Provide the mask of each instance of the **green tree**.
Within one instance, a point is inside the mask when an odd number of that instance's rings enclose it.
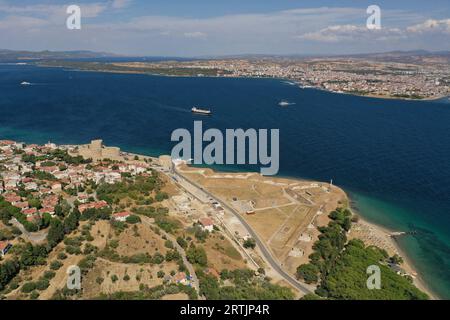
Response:
[[[182,237],[178,236],[176,240],[179,245],[183,248],[186,248],[187,247],[187,243],[185,239]]]
[[[79,224],[79,220],[80,214],[78,210],[76,209],[74,209],[64,220],[63,227],[65,235],[66,234],[70,233],[75,230],[76,230]]]
[[[65,232],[64,231],[64,227],[60,220],[58,219],[52,219],[51,224],[50,222],[50,227],[49,231],[47,235],[47,239],[49,246],[53,248],[55,246],[61,241],[64,239]]]
[[[256,247],[256,243],[255,239],[251,238],[249,238],[245,240],[243,244],[244,248],[249,248],[254,249]]]
[[[305,265],[300,265],[297,269],[297,277],[303,279],[307,284],[315,283],[317,282],[319,278],[318,279],[319,270],[317,266],[313,264],[303,264]]]
[[[4,289],[7,284],[19,273],[20,269],[20,265],[18,261],[16,260],[9,260],[0,264],[0,291]]]
[[[207,257],[206,252],[203,247],[197,247],[192,244],[189,248],[186,253],[186,256],[189,262],[200,265],[201,266],[206,266],[207,264]]]

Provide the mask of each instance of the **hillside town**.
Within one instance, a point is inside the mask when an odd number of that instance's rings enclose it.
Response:
[[[15,207],[20,209],[27,222],[38,226],[43,217],[46,213],[54,217],[62,200],[67,200],[72,203],[77,200],[80,204],[79,209],[81,213],[85,210],[91,208],[99,209],[107,206],[106,201],[91,201],[95,197],[84,190],[89,183],[99,184],[101,182],[112,184],[121,181],[123,175],[132,176],[146,172],[150,166],[144,162],[132,164],[113,164],[110,160],[93,165],[91,160],[84,160],[81,156],[71,157],[65,147],[61,148],[50,142],[42,146],[34,144],[27,145],[12,141],[2,140],[0,144],[0,158],[2,170],[1,174],[0,193],[4,199]]]
[[[152,68],[156,70],[170,70],[176,68],[180,70],[198,70],[197,76],[202,76],[208,71],[208,75],[215,71],[215,75],[221,77],[264,77],[286,79],[292,81],[302,87],[311,87],[337,93],[345,93],[386,98],[415,99],[435,99],[450,95],[450,65],[446,59],[438,58],[429,58],[420,60],[388,61],[365,58],[346,57],[340,58],[306,58],[302,59],[286,58],[240,58],[182,61],[169,61],[146,63],[112,63],[115,67],[139,70],[147,70],[144,72],[151,72]]]
[[[7,140],[0,140],[0,298],[33,299],[97,297],[101,295],[112,295],[123,289],[155,296],[152,287],[165,286],[157,293],[158,297],[172,294],[179,298],[189,297],[194,298],[199,295],[199,277],[212,277],[219,280],[221,270],[247,270],[248,265],[242,257],[244,246],[233,243],[232,237],[220,231],[218,223],[208,212],[224,211],[220,206],[209,203],[202,204],[188,193],[167,182],[163,172],[169,173],[173,164],[171,160],[160,159],[129,154],[117,148],[104,146],[102,140],[95,140],[86,145],[64,146],[48,143],[44,145],[28,144]],[[66,277],[65,268],[70,268],[70,264],[80,266],[85,273],[84,277],[93,281],[85,281],[82,290],[72,290],[55,281]],[[274,287],[287,297],[292,297],[291,289]],[[246,275],[250,279],[258,275],[255,269]]]

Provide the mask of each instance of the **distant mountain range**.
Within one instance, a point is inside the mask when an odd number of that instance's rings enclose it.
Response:
[[[360,54],[347,55],[337,56],[343,58],[347,57],[352,58],[358,58],[376,60],[381,61],[404,62],[419,62],[425,59],[430,58],[438,58],[450,61],[450,51],[441,51],[435,52],[423,50],[417,50],[413,51],[395,51],[378,53]]]
[[[352,54],[330,55],[295,54],[287,55],[255,54],[246,54],[215,56],[203,56],[188,58],[170,58],[176,60],[217,59],[268,59],[285,60],[298,59],[300,60],[317,58],[322,59],[345,58],[366,59],[382,61],[403,62],[420,62],[427,58],[438,58],[446,60],[450,62],[450,51],[443,51],[435,52],[423,50],[417,50],[413,51],[397,51],[374,53]],[[17,60],[59,60],[82,59],[115,58],[133,58],[137,60],[144,60],[148,59],[152,61],[158,60],[167,60],[167,57],[129,57],[112,53],[88,51],[87,50],[69,51],[20,51],[0,49],[0,61]]]
[[[202,58],[207,59],[215,58],[252,59],[300,59],[323,58],[388,58],[411,57],[423,57],[427,56],[432,57],[450,57],[450,51],[442,51],[436,52],[424,50],[415,50],[411,51],[398,51],[382,52],[374,53],[340,54],[326,55],[328,54],[290,54],[282,55],[260,54],[241,54],[235,55],[213,56],[202,56]]]
[[[0,61],[15,60],[43,60],[52,59],[50,60],[59,59],[84,59],[95,58],[116,57],[120,57],[120,55],[109,53],[88,51],[84,50],[74,51],[20,51],[0,49]]]

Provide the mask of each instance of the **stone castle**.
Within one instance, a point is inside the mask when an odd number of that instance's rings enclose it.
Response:
[[[102,140],[98,139],[99,140],[92,140],[90,144],[82,145],[75,149],[70,152],[75,155],[80,155],[86,159],[92,158],[94,161],[99,160],[107,159],[116,160],[122,160],[123,158],[121,155],[120,148],[116,147],[108,147],[104,146]]]

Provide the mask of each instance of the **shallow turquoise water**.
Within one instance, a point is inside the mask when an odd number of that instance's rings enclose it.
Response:
[[[402,231],[415,230],[418,234],[402,238],[400,243],[430,286],[443,297],[450,298],[450,105],[444,101],[433,102],[384,100],[333,94],[311,89],[300,89],[281,80],[257,79],[180,78],[70,71],[29,66],[0,65],[0,137],[44,144],[49,140],[59,143],[85,143],[95,138],[103,138],[106,144],[119,146],[128,151],[152,155],[169,153],[174,144],[170,142],[170,133],[177,128],[193,129],[193,120],[203,120],[204,128],[280,128],[280,174],[324,181],[332,180],[349,192],[357,208],[370,220]],[[207,118],[192,115],[190,110],[193,105],[210,106],[215,115]],[[280,109],[278,102],[285,99],[296,104]],[[254,170],[254,167],[236,166],[234,170]],[[22,81],[32,82],[32,86],[19,86]]]

